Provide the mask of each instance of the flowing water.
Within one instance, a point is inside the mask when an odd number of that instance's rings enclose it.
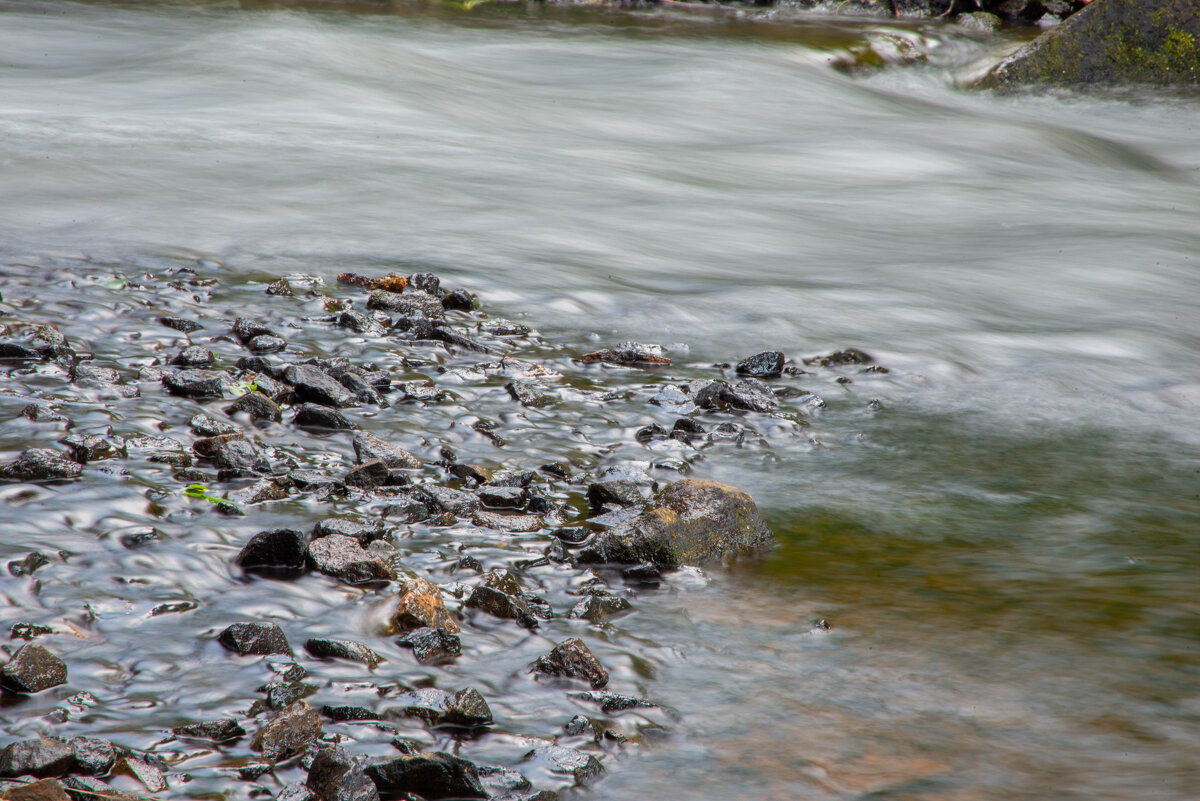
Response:
[[[500,623],[464,635],[464,659],[427,680],[479,686],[493,700],[497,733],[463,744],[463,754],[506,765],[519,761],[522,735],[551,737],[578,708],[524,673],[553,640],[583,635],[613,672],[614,689],[655,699],[673,714],[643,723],[644,745],[608,749],[606,777],[578,795],[606,799],[1196,799],[1200,772],[1200,104],[1194,95],[1034,93],[999,96],[956,87],[1003,44],[947,26],[723,14],[501,9],[294,8],[1,1],[0,12],[0,316],[61,324],[101,360],[135,374],[155,348],[173,354],[183,336],[150,323],[164,309],[225,319],[268,306],[261,289],[276,277],[429,270],[478,293],[485,309],[541,331],[540,356],[565,373],[580,368],[570,357],[626,338],[664,344],[685,379],[767,348],[798,358],[856,346],[891,372],[811,378],[827,407],[759,426],[768,443],[707,455],[690,472],[747,489],[780,539],[769,558],[729,570],[683,571],[635,597],[635,611],[605,630],[558,618],[533,637]],[[47,622],[69,632],[47,640],[71,665],[71,684],[0,708],[5,738],[90,733],[149,748],[182,719],[244,713],[266,673],[222,655],[210,637],[240,614],[282,620],[289,631],[367,639],[385,596],[335,588],[329,581],[246,582],[228,560],[253,531],[310,522],[325,511],[299,500],[230,520],[192,508],[164,471],[144,464],[63,486],[5,488],[0,558],[69,551],[35,574],[1,579],[5,619]],[[635,423],[582,397],[549,411],[518,414],[506,396],[464,379],[433,430],[414,430],[401,405],[374,415],[375,430],[457,448],[461,458],[527,467],[566,457],[642,465],[662,454],[633,440],[633,426],[671,417],[641,402]],[[62,378],[35,372],[0,381],[2,455],[63,436],[18,417],[28,400],[61,394]],[[69,397],[76,426],[180,435],[191,413],[148,399],[134,415],[96,398]],[[227,779],[232,757],[204,748],[172,752],[176,797],[245,797],[251,785]],[[463,529],[416,531],[401,550],[417,569],[441,570],[444,549],[477,536]],[[192,295],[108,283],[184,268],[220,283]],[[324,696],[369,694],[360,665],[319,671]],[[295,435],[295,449],[335,461],[349,454],[348,442]],[[917,62],[864,73],[831,68],[867,53]],[[457,433],[478,416],[494,420],[508,445]],[[292,343],[316,353],[337,351],[320,328],[303,328]],[[607,385],[639,391],[653,377],[612,370]],[[164,539],[131,549],[120,536],[153,524]],[[381,637],[371,642],[397,666],[412,661]],[[364,752],[387,753],[386,741],[357,730]],[[521,548],[478,544],[498,562]],[[185,603],[183,613],[151,615],[163,603]]]

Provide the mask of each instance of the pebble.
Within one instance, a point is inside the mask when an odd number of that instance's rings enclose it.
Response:
[[[223,630],[218,637],[218,641],[228,649],[242,655],[272,655],[277,654],[291,656],[292,650],[282,629],[276,624],[246,623],[236,623]]]

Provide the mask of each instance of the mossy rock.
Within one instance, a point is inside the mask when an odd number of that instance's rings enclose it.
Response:
[[[1200,85],[1200,17],[1194,0],[1095,0],[1090,5],[1018,51],[991,71],[979,84],[985,88],[1004,88],[1027,84],[1143,84],[1193,86]]]

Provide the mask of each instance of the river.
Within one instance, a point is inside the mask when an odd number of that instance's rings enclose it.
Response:
[[[606,752],[606,776],[574,797],[617,799],[1196,799],[1200,768],[1200,101],[1189,93],[1032,91],[1003,96],[959,87],[1013,38],[988,39],[947,25],[808,17],[554,9],[234,8],[227,4],[0,2],[0,316],[71,317],[98,357],[137,372],[128,320],[150,314],[154,296],[104,288],[107,279],[186,267],[220,282],[206,303],[229,313],[263,304],[262,285],[284,275],[333,284],[337,272],[431,271],[478,294],[485,310],[537,328],[548,360],[631,339],[662,344],[688,375],[771,348],[797,360],[849,346],[868,352],[889,373],[813,377],[826,408],[808,410],[804,429],[768,423],[767,442],[695,461],[690,473],[749,491],[780,540],[767,559],[728,570],[681,571],[636,596],[634,613],[603,629],[555,618],[541,638],[485,626],[457,665],[429,675],[474,683],[496,700],[497,733],[465,744],[464,755],[516,765],[521,734],[550,737],[571,711],[523,672],[550,640],[584,632],[619,687],[670,708],[669,720],[646,724],[644,744]],[[71,621],[81,636],[52,638],[71,664],[72,685],[0,707],[5,740],[44,733],[97,734],[145,749],[192,710],[238,715],[263,675],[226,669],[210,637],[236,613],[307,622],[307,631],[363,639],[380,597],[242,580],[227,567],[238,542],[255,531],[322,514],[302,501],[237,520],[164,514],[146,507],[169,479],[144,469],[124,478],[93,473],[73,487],[2,493],[0,560],[69,550],[35,575],[0,578],[4,620]],[[484,396],[446,413],[444,433],[471,411],[517,432],[500,451],[483,438],[458,437],[460,458],[535,465],[569,452],[633,463],[651,458],[613,416],[582,401],[521,422],[501,398]],[[21,422],[20,408],[54,384],[48,376],[9,376],[0,386],[2,456],[62,436]],[[246,798],[252,786],[221,773],[241,757],[171,749],[173,770],[192,774],[171,797]],[[833,69],[870,49],[886,59],[919,52],[915,63],[867,70]],[[410,555],[422,567],[461,532],[423,531]],[[127,420],[100,404],[76,418],[151,432],[155,415]],[[321,675],[326,692],[362,692],[360,671],[344,666]],[[153,548],[123,548],[120,532],[151,524],[166,534]],[[155,603],[193,602],[186,614],[147,616]],[[405,427],[400,406],[378,412],[380,425]],[[606,379],[633,390],[646,379],[632,370]],[[149,329],[165,351],[176,332]],[[319,332],[296,337],[320,352]]]

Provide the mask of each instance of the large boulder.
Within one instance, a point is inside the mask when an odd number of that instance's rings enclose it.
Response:
[[[1194,0],[1095,0],[1090,5],[1021,49],[992,70],[980,83],[986,88],[1002,88],[1025,84],[1095,84],[1138,83],[1200,85],[1200,18]]]
[[[763,520],[752,498],[741,490],[713,481],[684,478],[660,491],[642,513],[600,533],[579,552],[579,561],[589,563],[651,563],[661,568],[717,561],[727,562],[769,547],[774,541],[774,536]]]

